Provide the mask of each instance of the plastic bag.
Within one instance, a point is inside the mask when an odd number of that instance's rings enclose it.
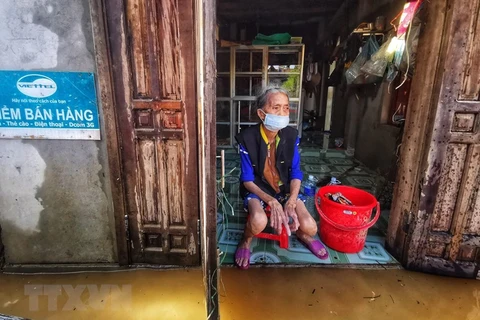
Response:
[[[367,41],[354,61],[344,75],[346,75],[347,84],[358,84],[371,83],[371,79],[368,79],[369,75],[364,72],[361,69],[365,63],[369,60],[371,56],[379,50],[379,45],[376,39],[372,35]]]
[[[389,64],[387,74],[387,82],[389,82],[390,83],[394,81],[398,74],[398,70],[396,68],[393,64]]]
[[[346,76],[347,84],[352,84],[358,82],[359,79],[363,74],[362,70],[361,72],[361,67],[365,64],[368,59],[366,54],[364,54],[364,50],[362,50],[350,66],[350,68],[346,71],[345,76]]]
[[[396,61],[396,65],[398,69],[405,73],[408,69],[410,75],[413,75],[416,65],[416,56],[417,52],[420,33],[422,27],[422,23],[418,17],[415,17],[409,30],[405,40],[404,48],[402,54]]]
[[[385,60],[379,59],[381,60],[372,60],[370,59],[362,66],[361,71],[367,74],[372,76],[383,77],[384,74],[388,64],[389,63]]]
[[[393,39],[390,39],[382,45],[378,51],[371,56],[370,60],[366,61],[364,65],[362,66],[361,71],[373,76],[379,77],[383,77],[387,68],[388,64],[392,62],[394,53],[388,53],[388,49]]]

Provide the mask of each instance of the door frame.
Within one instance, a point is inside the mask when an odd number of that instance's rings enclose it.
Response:
[[[196,48],[197,55],[196,59],[198,128],[199,146],[199,164],[200,216],[201,228],[200,235],[202,267],[205,290],[207,313],[207,319],[219,319],[218,281],[219,275],[219,267],[217,250],[216,227],[217,198],[216,193],[216,66],[216,0],[195,0],[194,10]]]
[[[405,266],[409,260],[410,243],[408,239],[412,232],[415,215],[419,208],[421,195],[422,181],[427,163],[427,157],[430,146],[431,134],[437,108],[444,70],[443,66],[446,58],[447,45],[445,44],[451,10],[447,6],[447,0],[425,2],[424,13],[425,18],[418,45],[416,68],[412,83],[401,147],[400,160],[394,190],[392,208],[390,215],[386,243],[387,250]]]
[[[211,138],[216,136],[215,116],[216,112],[216,80],[216,62],[215,58],[216,42],[216,0],[194,0],[194,27],[195,45],[197,54],[195,64],[196,69],[197,103],[197,118],[199,142],[198,160],[200,199],[199,198],[201,259],[205,289],[207,314],[209,319],[219,319],[219,304],[217,291],[218,269],[216,234],[216,140]],[[108,41],[109,37],[107,25],[106,0],[89,0],[94,42],[97,73],[97,85],[99,89],[101,104],[104,115],[105,128],[104,136],[107,140],[108,158],[117,244],[118,263],[122,266],[129,266],[130,258],[128,243],[128,231],[126,223],[127,212],[126,207],[126,196],[123,181],[123,172],[120,149],[121,145],[119,131],[117,113],[115,106],[115,93],[113,85],[113,78],[111,52]],[[115,14],[122,15],[121,10],[116,10]]]
[[[94,46],[94,52],[96,64],[97,84],[103,115],[104,126],[103,139],[106,139],[108,163],[111,189],[116,240],[116,248],[119,266],[129,266],[130,260],[128,245],[128,232],[126,224],[127,211],[126,208],[126,197],[123,180],[123,171],[121,163],[121,156],[120,152],[121,144],[119,138],[117,112],[115,104],[111,55],[108,40],[107,22],[105,0],[89,0],[90,14],[92,26]]]
[[[434,127],[436,119],[447,128],[451,128],[449,113],[438,117],[437,110],[441,107],[446,110],[445,105],[456,92],[452,92],[450,96],[442,97],[445,87],[456,90],[458,86],[454,76],[446,72],[462,73],[465,61],[455,58],[455,66],[450,60],[452,47],[461,48],[461,43],[468,43],[468,35],[458,35],[452,42],[452,29],[470,21],[454,21],[459,4],[448,0],[437,0],[439,1],[424,2],[426,19],[424,23],[424,29],[420,37],[417,58],[417,69],[414,76],[402,143],[402,150],[395,188],[386,244],[389,251],[407,268],[426,272],[459,275],[453,272],[447,272],[434,266],[423,263],[429,241],[434,209],[439,193],[439,183],[433,182],[441,173],[446,150],[441,149],[440,140],[434,141],[433,148],[430,143],[435,137]],[[429,164],[432,154],[436,155],[439,168]],[[447,270],[447,264],[454,271],[453,263],[447,262],[444,266]],[[425,180],[430,175],[430,182]]]

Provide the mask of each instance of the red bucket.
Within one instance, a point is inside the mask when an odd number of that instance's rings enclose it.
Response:
[[[320,221],[319,232],[321,240],[329,247],[340,252],[349,253],[356,253],[362,250],[365,244],[368,228],[372,227],[377,221],[380,215],[380,205],[374,196],[369,193],[359,189],[351,187],[334,185],[320,188],[315,197],[315,203],[320,216]],[[333,194],[338,192],[342,193],[345,197],[351,201],[353,205],[344,205],[331,200],[325,195],[329,193]],[[371,219],[374,207],[376,210],[375,216]]]

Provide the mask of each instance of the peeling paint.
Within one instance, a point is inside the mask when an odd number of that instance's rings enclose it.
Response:
[[[109,186],[104,183],[109,179],[106,160],[105,141],[98,142],[43,140],[38,139],[30,141],[0,139],[0,164],[3,176],[0,180],[0,224],[2,224],[7,263],[70,263],[115,262],[113,218]],[[95,62],[90,48],[94,44],[88,42],[92,37],[88,0],[77,0],[66,2],[58,0],[17,0],[4,2],[0,6],[0,69],[15,70],[33,70],[94,71]]]
[[[2,168],[2,179],[0,179],[0,223],[7,221],[21,230],[31,233],[40,232],[37,227],[43,207],[41,200],[36,198],[37,189],[41,187],[44,181],[44,176],[46,167],[46,163],[34,147],[17,140],[2,141],[0,152],[0,168]]]
[[[59,36],[49,29],[43,26],[34,23],[34,18],[35,2],[29,1],[11,1],[8,6],[3,3],[0,7],[0,48],[4,48],[0,58],[0,69],[8,70],[15,69],[55,68],[58,63],[57,51],[59,46]]]
[[[188,248],[188,254],[191,255],[195,255],[196,253],[197,244],[196,244],[194,235],[191,232]]]
[[[118,10],[119,1],[114,0],[107,4],[107,16],[113,60],[113,78],[116,89],[116,98],[122,146],[123,169],[125,173],[125,185],[129,215],[130,238],[135,248],[131,253],[133,262],[142,262],[189,265],[198,263],[196,223],[198,219],[198,193],[196,184],[191,182],[197,180],[195,114],[195,78],[184,73],[194,70],[195,56],[193,42],[193,28],[192,3],[187,1],[181,3],[172,0],[152,1],[133,0],[127,3],[125,10]]]

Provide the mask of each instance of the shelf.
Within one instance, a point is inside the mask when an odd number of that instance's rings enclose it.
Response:
[[[298,54],[299,52],[299,50],[291,49],[269,49],[268,53],[281,53],[281,54],[285,53],[289,53],[289,54],[293,53]]]
[[[234,96],[232,99],[235,101],[233,102],[242,101],[255,101],[256,99],[256,97],[254,96]]]
[[[235,76],[247,76],[260,75],[260,76],[264,74],[261,72],[235,72]]]
[[[256,125],[260,122],[258,118],[255,103],[256,99],[255,92],[260,86],[276,85],[285,89],[295,97],[290,97],[290,126],[298,129],[301,136],[301,121],[302,117],[301,96],[304,56],[304,44],[289,44],[270,46],[266,45],[250,46],[236,46],[224,51],[220,56],[224,60],[223,67],[217,74],[217,94],[223,95],[217,99],[217,136],[219,148],[223,143],[226,148],[234,145],[234,136],[240,131],[250,126]]]
[[[268,72],[268,75],[277,76],[281,76],[296,75],[300,75],[300,72]]]
[[[259,121],[257,122],[240,122],[240,125],[255,125],[261,122]],[[239,121],[235,122],[236,127],[239,123],[237,122]]]

